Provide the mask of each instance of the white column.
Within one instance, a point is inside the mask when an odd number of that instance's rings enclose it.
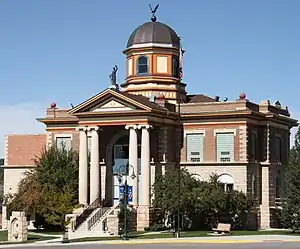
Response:
[[[81,127],[83,128],[78,128],[80,136],[79,137],[79,165],[79,203],[85,205],[87,205],[88,193],[88,159],[87,138],[87,131],[85,127]]]
[[[141,199],[139,202],[138,212],[137,215],[137,230],[139,231],[143,231],[145,227],[149,227],[149,218],[150,196],[150,161],[150,130],[151,126],[149,125],[139,125],[139,128],[142,128],[141,143],[141,185],[142,183],[141,190],[142,190]]]
[[[91,154],[90,175],[90,203],[94,202],[96,199],[100,198],[100,192],[101,194],[100,187],[101,189],[100,180],[100,171],[99,150],[99,127],[90,127],[91,133]]]
[[[130,172],[131,170],[131,166],[133,167],[134,173],[136,176],[136,177],[133,181],[132,188],[133,186],[132,206],[137,206],[139,202],[138,198],[139,192],[138,181],[139,177],[138,170],[138,145],[137,130],[137,126],[135,125],[126,125],[125,128],[128,129],[129,129],[129,165],[131,165],[129,169]]]
[[[142,199],[139,204],[142,206],[150,206],[150,155],[150,130],[151,126],[149,125],[145,125],[143,126],[139,126],[142,128],[141,143],[141,173],[142,193]]]

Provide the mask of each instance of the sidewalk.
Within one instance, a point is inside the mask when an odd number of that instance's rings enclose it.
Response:
[[[251,236],[241,236],[207,237],[197,237],[175,238],[153,239],[133,239],[126,241],[118,240],[104,241],[82,242],[73,242],[66,244],[62,244],[60,238],[55,238],[54,240],[42,241],[31,244],[26,245],[32,247],[50,246],[54,247],[60,245],[70,246],[84,244],[90,245],[113,244],[117,245],[124,244],[237,244],[256,243],[279,242],[277,243],[286,242],[300,242],[300,236],[278,235],[253,235]],[[12,244],[10,245],[1,245],[1,248],[24,247],[24,244]]]

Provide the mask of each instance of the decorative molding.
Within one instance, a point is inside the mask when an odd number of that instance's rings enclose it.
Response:
[[[76,131],[87,131],[88,130],[86,126],[82,127],[76,127]]]
[[[92,130],[97,131],[101,131],[102,129],[100,127],[96,126],[89,126],[91,127],[87,127],[88,132],[89,131],[94,131]]]
[[[217,133],[233,133],[235,137],[236,135],[236,129],[215,129],[214,131],[214,135],[215,137]]]
[[[248,161],[247,154],[248,135],[248,134],[246,126],[239,126],[239,160],[247,162]]]
[[[138,129],[138,125],[132,124],[128,124],[130,125],[126,125],[125,128],[126,130],[133,129]]]
[[[198,134],[203,134],[204,137],[205,135],[205,130],[203,129],[199,129],[195,128],[197,129],[184,129],[184,136],[185,138],[187,134],[195,134],[200,133]]]
[[[134,44],[126,49],[126,50],[138,48],[152,47],[156,47],[171,48],[175,48],[172,44],[156,43],[145,43],[143,44]]]
[[[51,132],[47,132],[46,139],[46,146],[47,148],[51,147],[51,146],[53,143],[53,133]]]
[[[199,122],[187,123],[183,123],[183,126],[194,126],[198,125],[204,127],[202,126],[209,125],[214,125],[218,124],[218,125],[222,124],[229,125],[227,124],[232,124],[236,125],[237,124],[246,125],[247,121],[225,121],[221,122],[217,121],[215,122]]]
[[[154,127],[152,125],[146,124],[140,124],[139,126],[138,124],[138,129],[142,129],[143,128],[147,129],[151,129]]]
[[[69,133],[65,133],[61,134],[54,134],[54,140],[56,141],[57,138],[71,138],[72,141],[73,139],[73,135]]]

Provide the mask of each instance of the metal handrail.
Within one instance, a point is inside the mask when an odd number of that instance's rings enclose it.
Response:
[[[88,230],[90,230],[99,220],[110,208],[108,207],[103,207],[99,209],[88,221]]]
[[[93,211],[97,208],[101,207],[101,205],[100,198],[97,198],[96,200],[91,203],[91,204],[86,207],[80,215],[76,217],[75,222],[75,227],[74,225],[75,230],[80,226]]]
[[[88,230],[89,230],[93,227],[100,221],[104,219],[114,210],[121,204],[119,203],[118,203],[111,207],[103,207],[94,214],[88,222]]]

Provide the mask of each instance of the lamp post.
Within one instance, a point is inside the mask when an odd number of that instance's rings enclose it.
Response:
[[[130,177],[135,180],[136,176],[134,171],[134,167],[128,163],[124,165],[121,165],[118,170],[118,175],[117,175],[119,183],[121,184],[123,177],[124,176],[125,176],[124,191],[124,203],[125,207],[124,220],[124,228],[123,235],[122,239],[127,240],[128,240],[127,231],[127,214],[128,196],[128,186],[127,177],[129,174],[129,169],[132,168],[132,173]]]

